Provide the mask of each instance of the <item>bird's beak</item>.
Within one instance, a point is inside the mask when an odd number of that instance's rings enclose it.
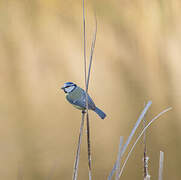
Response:
[[[65,91],[65,87],[64,86],[60,88],[65,92],[66,93],[68,92]]]

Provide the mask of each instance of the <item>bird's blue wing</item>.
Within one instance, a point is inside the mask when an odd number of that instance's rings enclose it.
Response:
[[[93,101],[89,95],[88,96],[88,108],[94,110],[96,107]],[[86,98],[85,97],[85,99],[86,99]],[[85,106],[86,106],[86,105],[85,104]]]

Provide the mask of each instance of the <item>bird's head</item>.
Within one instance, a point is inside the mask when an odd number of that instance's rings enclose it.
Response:
[[[65,84],[61,87],[62,91],[63,89],[65,93],[69,93],[73,91],[77,86],[77,85],[71,82],[68,82],[64,83]]]

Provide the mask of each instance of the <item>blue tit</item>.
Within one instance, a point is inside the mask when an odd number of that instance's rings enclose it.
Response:
[[[70,104],[71,103],[74,107],[83,111],[86,109],[86,93],[83,89],[79,87],[75,84],[71,82],[66,82],[61,89],[63,89],[66,94],[66,98]],[[98,114],[101,119],[104,119],[106,116],[106,114],[101,110],[97,107],[89,95],[87,93],[88,103],[88,109],[92,110]]]

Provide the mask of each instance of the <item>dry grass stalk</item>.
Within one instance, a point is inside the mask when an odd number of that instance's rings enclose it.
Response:
[[[120,140],[118,152],[116,164],[116,171],[115,180],[119,180],[120,164],[121,164],[121,153],[123,141],[123,137],[121,135]]]
[[[159,166],[159,176],[158,180],[162,180],[163,178],[163,171],[164,157],[164,152],[160,151],[160,155]]]

